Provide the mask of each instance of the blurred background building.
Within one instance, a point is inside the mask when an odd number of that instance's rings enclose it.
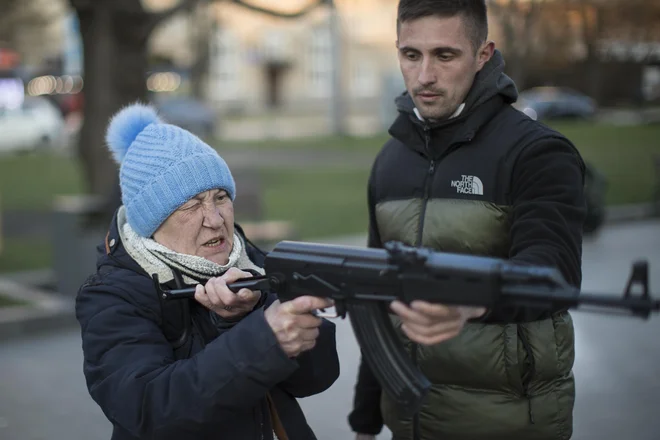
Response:
[[[244,114],[252,114],[276,108],[306,115],[311,111],[324,111],[333,93],[333,43],[336,37],[341,47],[341,91],[348,105],[373,110],[381,92],[383,77],[396,68],[395,36],[393,32],[396,20],[396,0],[372,0],[350,1],[343,0],[336,3],[340,19],[338,35],[334,35],[328,8],[319,8],[294,21],[261,14],[233,4],[220,2],[212,4],[201,14],[182,16],[165,24],[154,34],[151,44],[151,51],[176,65],[191,68],[203,55],[203,49],[208,49],[208,67],[201,80],[211,105],[219,109]],[[309,2],[298,0],[278,1],[277,8],[282,11],[297,11]],[[200,49],[195,44],[195,32],[205,27],[209,32],[202,39],[209,47]],[[151,0],[147,3],[154,9],[170,7],[172,2],[167,0]]]
[[[381,121],[374,129],[381,129],[396,115],[391,99],[403,90],[394,49],[397,0],[336,0],[336,22],[329,7],[314,7],[294,20],[268,15],[231,2],[204,0],[160,23],[149,39],[149,70],[144,77],[152,98],[169,114],[196,114],[208,120],[265,114],[325,115],[333,102],[335,113],[371,115]],[[582,100],[576,116],[591,115],[597,107],[641,106],[660,101],[660,30],[659,6],[614,0],[489,0],[490,37],[505,54],[508,74],[513,77],[521,91],[544,86],[544,99],[559,99],[567,93]],[[25,0],[0,19],[0,83],[3,99],[10,100],[20,79],[28,96],[44,96],[61,110],[70,132],[80,127],[84,92],[83,52],[78,20],[67,0]],[[276,6],[265,0],[251,1],[257,7],[277,7],[277,12],[290,13],[312,6],[312,0],[280,0]],[[140,0],[143,7],[155,13],[175,6],[180,0]],[[199,130],[212,130],[218,137],[222,135],[215,122]],[[534,90],[534,96],[519,106],[531,106],[540,95]],[[549,116],[553,113],[534,107],[537,116]]]

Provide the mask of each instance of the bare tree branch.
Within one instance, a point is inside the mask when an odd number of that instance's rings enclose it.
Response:
[[[254,5],[244,1],[245,0],[228,0],[232,3],[240,5],[250,10],[261,13],[280,18],[292,19],[301,17],[307,14],[314,9],[324,4],[329,4],[331,0],[318,0],[314,3],[310,4],[299,11],[292,13],[284,13]]]
[[[151,14],[151,17],[148,21],[148,25],[147,32],[151,33],[159,24],[168,19],[181,12],[188,12],[192,11],[195,6],[202,1],[208,2],[208,0],[182,0],[175,6],[167,10],[157,13]]]
[[[5,44],[20,53],[24,60],[32,58],[33,62],[40,57],[40,52],[43,48],[43,42],[48,41],[50,27],[59,17],[58,8],[62,6],[59,2],[52,2],[52,0],[0,0],[0,43]]]
[[[72,7],[77,10],[80,11],[91,8],[93,5],[93,0],[69,0]]]

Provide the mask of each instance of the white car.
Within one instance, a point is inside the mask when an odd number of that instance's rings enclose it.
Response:
[[[47,149],[52,150],[62,148],[66,133],[64,119],[56,106],[44,98],[34,97],[27,97],[18,108],[0,107],[0,153],[6,153],[29,152]]]

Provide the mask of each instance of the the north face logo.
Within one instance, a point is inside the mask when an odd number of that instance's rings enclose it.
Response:
[[[462,194],[466,194],[483,195],[483,183],[477,176],[462,175],[462,180],[451,181],[451,187],[457,189],[457,193]]]

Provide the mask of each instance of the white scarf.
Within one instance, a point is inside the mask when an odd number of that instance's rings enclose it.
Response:
[[[263,274],[264,270],[253,263],[247,255],[244,242],[238,234],[234,233],[233,247],[230,253],[228,263],[224,265],[218,264],[204,258],[175,252],[152,239],[140,236],[132,229],[126,219],[125,209],[122,205],[119,210],[117,220],[119,233],[127,253],[151,276],[157,273],[160,283],[166,283],[174,278],[172,268],[180,270],[186,284],[198,284],[200,279],[206,280],[210,278],[220,276],[233,266],[242,270],[251,269]]]

